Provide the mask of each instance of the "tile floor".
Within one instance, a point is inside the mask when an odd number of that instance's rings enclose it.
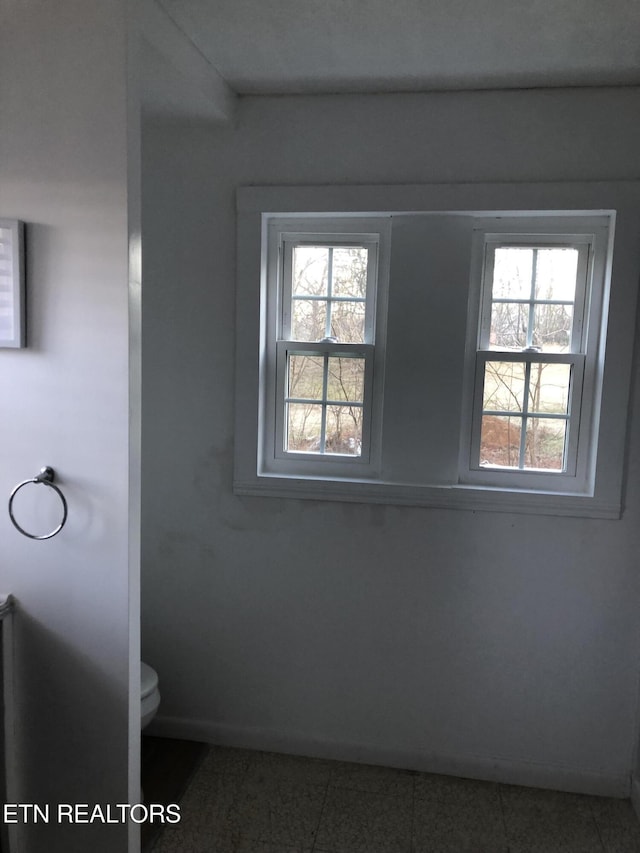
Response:
[[[181,800],[182,823],[165,829],[153,848],[154,853],[640,853],[640,826],[628,801],[576,795],[369,766],[215,747],[210,747]]]

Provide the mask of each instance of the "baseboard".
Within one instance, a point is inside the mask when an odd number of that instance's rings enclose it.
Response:
[[[417,750],[396,749],[372,744],[334,742],[295,733],[259,728],[245,728],[218,724],[211,721],[162,716],[158,715],[146,732],[155,736],[199,741],[217,745],[277,752],[321,758],[371,764],[520,785],[609,797],[626,798],[630,797],[630,778],[628,773],[591,771],[578,768],[476,755],[447,755]],[[640,816],[640,786],[637,787],[634,806]]]

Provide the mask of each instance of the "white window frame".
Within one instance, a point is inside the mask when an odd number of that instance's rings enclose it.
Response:
[[[474,227],[464,398],[460,458],[460,483],[551,493],[593,494],[595,476],[597,421],[602,386],[601,329],[605,302],[611,222],[610,216],[557,216],[547,215],[530,219],[502,217],[485,220]],[[488,361],[509,361],[524,364],[527,381],[532,365],[538,363],[561,363],[570,365],[571,373],[567,414],[563,471],[551,471],[482,465],[480,457],[480,439],[483,411],[483,390],[485,366]],[[579,253],[570,347],[566,353],[554,353],[527,347],[520,351],[492,349],[489,340],[492,300],[493,265],[496,249],[505,246],[538,248],[557,247],[576,248]],[[527,393],[523,400],[523,424],[527,417]],[[532,308],[535,300],[521,300]],[[521,456],[525,438],[522,430]]]
[[[624,507],[627,416],[632,375],[634,334],[640,261],[636,245],[640,226],[640,181],[573,182],[394,185],[248,186],[237,189],[237,228],[236,375],[234,454],[234,494],[239,495],[448,508],[464,510],[618,519]],[[399,400],[388,384],[401,368],[398,360],[422,345],[427,359],[430,339],[404,341],[397,324],[405,286],[414,293],[419,270],[404,268],[400,241],[390,249],[390,292],[386,358],[381,461],[378,472],[367,473],[352,464],[350,474],[319,473],[287,473],[264,464],[265,413],[269,391],[265,383],[267,360],[267,224],[277,218],[311,227],[311,222],[361,218],[371,230],[376,220],[396,221],[399,226],[408,217],[432,217],[465,217],[469,222],[469,243],[459,248],[469,259],[466,275],[459,258],[451,285],[461,298],[460,334],[455,337],[456,370],[452,380],[459,384],[459,407],[448,405],[447,438],[442,444],[453,448],[453,456],[422,466],[425,475],[412,476],[412,453],[419,469],[423,449],[416,441],[416,428],[398,467],[389,449],[402,433],[391,420]],[[599,216],[609,227],[600,324],[591,312],[588,331],[589,349],[585,362],[595,378],[590,417],[582,408],[582,422],[590,431],[585,483],[554,483],[551,490],[529,484],[517,488],[512,477],[503,486],[470,480],[468,469],[480,287],[468,288],[473,227],[492,222],[489,230],[498,233],[505,227],[500,222],[520,220],[522,232],[529,221],[549,220],[555,216],[566,224],[573,218],[579,224],[568,233],[575,233]],[[433,276],[426,260],[423,277],[426,286],[443,287],[447,273],[441,262],[439,276]],[[464,343],[469,332],[472,340],[468,352]],[[419,416],[430,416],[423,405]]]
[[[275,474],[291,477],[326,478],[356,480],[378,476],[381,463],[382,405],[388,276],[390,223],[388,218],[366,218],[347,216],[321,218],[313,217],[283,217],[266,215],[264,224],[266,231],[266,274],[263,291],[263,323],[264,355],[261,370],[264,393],[260,416],[259,470],[264,475]],[[296,354],[313,354],[327,359],[332,356],[359,357],[365,360],[362,442],[360,455],[291,452],[285,448],[288,356]],[[367,283],[364,343],[349,343],[327,339],[315,342],[293,340],[291,335],[292,273],[293,248],[304,245],[337,246],[362,246],[368,249]],[[325,407],[331,403],[325,397],[321,404]]]

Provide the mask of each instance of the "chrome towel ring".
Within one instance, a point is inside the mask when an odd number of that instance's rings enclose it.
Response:
[[[60,488],[54,484],[55,472],[51,467],[47,466],[42,468],[37,476],[24,481],[18,484],[13,490],[9,498],[8,508],[11,521],[17,530],[25,536],[35,540],[45,540],[53,537],[59,533],[66,523],[68,510],[66,500]],[[32,483],[35,484],[43,484],[52,489],[57,493],[62,503],[63,513],[61,521],[55,529],[48,533],[43,535],[37,535],[27,532],[16,520],[13,513],[13,502],[16,495],[21,488]]]

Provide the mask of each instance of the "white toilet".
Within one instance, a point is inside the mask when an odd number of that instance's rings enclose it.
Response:
[[[155,715],[160,703],[160,694],[158,686],[158,676],[155,670],[150,666],[141,661],[141,728],[144,729],[151,721]]]

